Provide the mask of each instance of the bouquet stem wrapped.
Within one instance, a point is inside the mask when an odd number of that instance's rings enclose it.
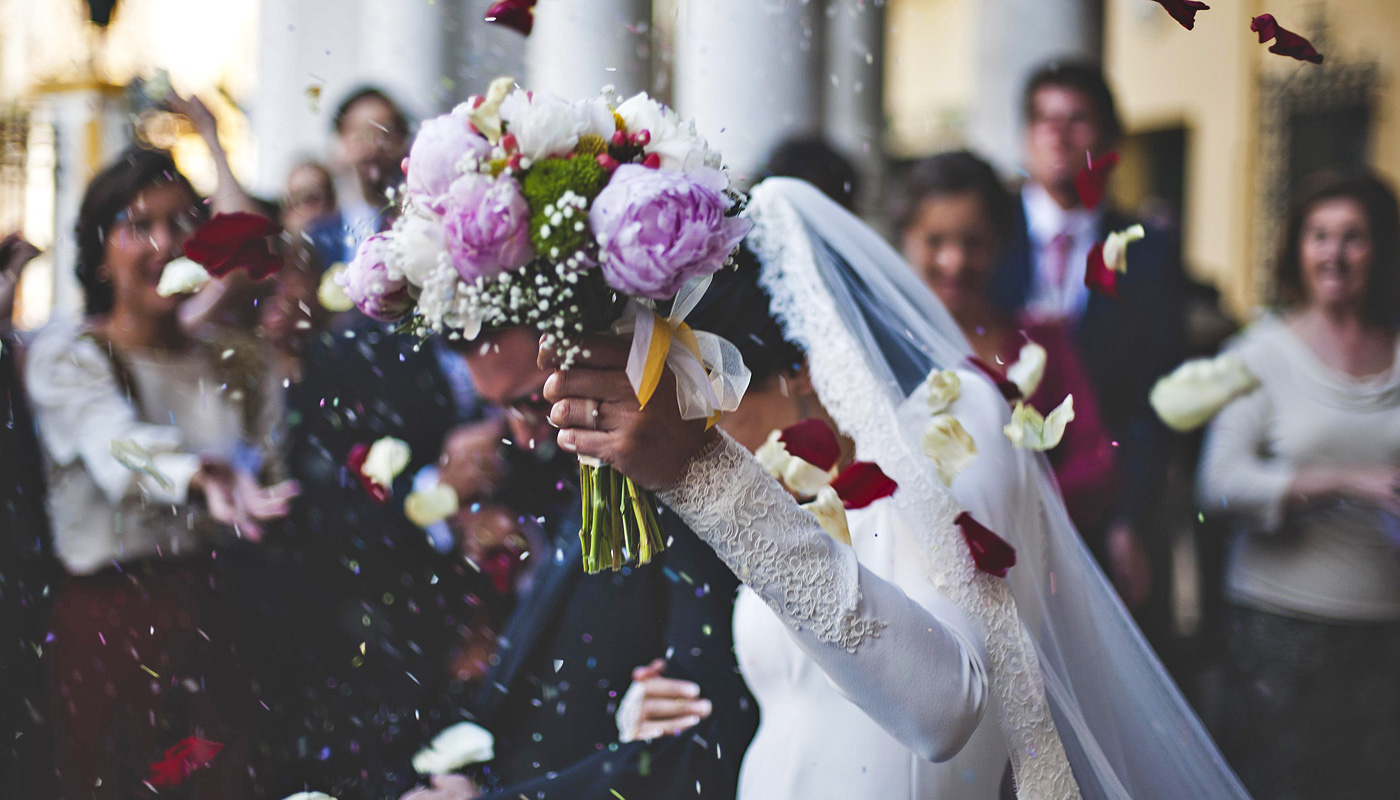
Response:
[[[654,495],[612,468],[590,459],[580,459],[580,486],[583,505],[583,518],[580,536],[585,571],[591,574],[607,569],[618,570],[626,563],[646,564],[664,548]]]

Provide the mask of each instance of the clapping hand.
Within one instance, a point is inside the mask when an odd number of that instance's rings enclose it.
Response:
[[[220,463],[207,463],[191,479],[190,490],[203,493],[210,517],[219,522],[234,527],[242,537],[254,542],[260,542],[264,534],[260,522],[284,517],[290,510],[291,501],[299,494],[299,485],[294,481],[287,481],[268,487],[261,486],[252,475]]]
[[[710,715],[713,709],[710,701],[700,697],[700,687],[692,682],[662,677],[667,663],[659,658],[646,665],[634,669],[632,675],[633,682],[625,694],[617,712],[617,719],[620,741],[649,740],[669,735],[678,735]]]
[[[580,343],[587,355],[580,356],[568,370],[556,369],[544,385],[544,397],[553,404],[548,419],[559,429],[558,442],[561,449],[605,462],[646,489],[665,490],[679,483],[688,464],[716,439],[717,432],[707,429],[705,420],[682,420],[676,399],[676,383],[668,367],[647,407],[641,409],[625,371],[630,347],[629,340],[608,336],[589,336]],[[541,368],[558,367],[555,353],[542,348],[539,358]]]

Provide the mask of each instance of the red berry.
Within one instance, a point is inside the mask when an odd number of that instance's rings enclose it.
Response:
[[[513,133],[506,133],[500,140],[501,145],[507,153],[512,153],[517,152],[519,148],[518,139]]]
[[[404,175],[407,175],[409,168],[409,159],[406,157],[401,160],[401,170]]]
[[[650,153],[642,160],[642,165],[647,168],[654,169],[658,169],[661,165],[661,160],[659,154],[655,153]]]
[[[627,136],[623,131],[619,130],[615,132],[611,138],[611,144],[616,147],[624,147],[627,143]]]
[[[469,109],[474,110],[481,106],[484,102],[485,98],[480,95],[473,95],[468,98],[467,102]]]
[[[619,165],[618,161],[610,155],[605,153],[601,153],[596,156],[597,162],[601,168],[609,172],[616,170]]]
[[[650,143],[651,135],[648,130],[642,130],[632,136],[632,144],[633,144],[639,147],[645,147]]]
[[[511,170],[520,171],[523,157],[519,152],[516,152],[511,154],[507,162],[507,163]]]

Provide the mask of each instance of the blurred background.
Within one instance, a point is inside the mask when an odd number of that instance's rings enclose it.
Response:
[[[795,133],[820,133],[855,160],[863,174],[861,205],[874,212],[882,188],[919,157],[974,141],[1010,179],[1019,170],[1020,122],[1016,97],[1031,68],[1058,56],[1102,59],[1128,131],[1114,188],[1119,206],[1180,229],[1187,275],[1219,291],[1224,311],[1238,319],[1267,295],[1270,249],[1286,201],[1299,178],[1321,165],[1369,163],[1393,179],[1400,176],[1400,89],[1390,77],[1400,64],[1400,4],[1385,0],[1252,0],[1219,4],[1197,31],[1185,31],[1151,2],[1120,0],[539,0],[536,30],[529,39],[482,21],[488,0],[0,0],[0,228],[19,231],[46,252],[26,269],[15,312],[18,326],[29,330],[78,307],[78,292],[65,263],[73,257],[72,224],[81,192],[95,169],[135,137],[174,148],[180,168],[204,191],[212,190],[216,171],[202,140],[184,120],[151,107],[134,85],[166,70],[175,89],[207,99],[235,174],[255,192],[276,197],[292,165],[325,147],[336,102],[364,82],[384,87],[417,119],[449,109],[499,74],[514,74],[523,84],[575,97],[612,83],[622,92],[647,90],[701,121],[740,175],[752,175],[776,143]],[[1290,21],[1328,55],[1321,69],[1273,56],[1246,35],[1250,17],[1267,11]]]

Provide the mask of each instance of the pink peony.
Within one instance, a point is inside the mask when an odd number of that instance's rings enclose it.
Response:
[[[469,118],[470,111],[463,103],[450,113],[425,121],[421,126],[410,151],[406,180],[406,187],[409,193],[420,196],[430,203],[448,191],[451,184],[458,176],[457,164],[466,155],[471,154],[480,158],[488,157],[491,149],[490,142],[472,130]]]
[[[621,293],[661,300],[672,298],[688,279],[715,273],[752,227],[747,220],[723,216],[730,203],[723,193],[728,179],[717,170],[701,167],[687,173],[630,164],[619,167],[590,209],[590,223],[600,245],[599,259],[607,284]]]
[[[347,294],[361,312],[372,318],[383,321],[392,321],[403,317],[413,306],[406,281],[401,278],[391,279],[386,261],[389,255],[390,239],[386,234],[376,234],[367,238],[362,244],[340,279]]]
[[[494,178],[468,173],[455,180],[441,199],[446,245],[454,266],[464,280],[470,281],[499,274],[526,265],[535,255],[529,239],[530,209],[516,181],[509,177]]]

